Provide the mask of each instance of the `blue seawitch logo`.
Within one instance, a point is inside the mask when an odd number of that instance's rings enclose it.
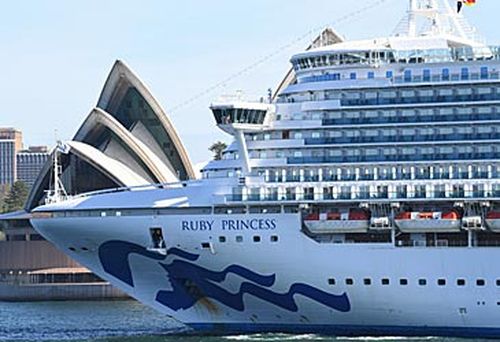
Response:
[[[166,272],[172,286],[172,290],[159,290],[156,295],[156,301],[175,311],[189,309],[199,302],[206,304],[209,309],[213,306],[210,300],[215,300],[235,310],[243,312],[245,310],[244,295],[248,294],[281,308],[296,313],[299,309],[295,301],[295,296],[300,295],[340,312],[350,312],[351,306],[347,294],[334,295],[302,283],[294,283],[286,293],[277,293],[270,289],[275,283],[277,275],[261,275],[239,265],[232,265],[221,271],[210,270],[193,263],[199,259],[199,255],[192,254],[175,248],[169,249],[166,256],[151,252],[139,245],[121,241],[110,241],[101,245],[99,249],[99,257],[104,270],[114,277],[133,287],[134,285],[133,277],[128,259],[131,254],[138,254],[158,262]],[[241,284],[238,293],[232,293],[219,286],[230,274],[237,275],[244,280]],[[163,262],[170,257],[175,257],[170,263]]]

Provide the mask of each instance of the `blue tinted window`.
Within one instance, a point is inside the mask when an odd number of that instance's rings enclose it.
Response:
[[[431,71],[429,69],[425,69],[424,71],[423,69],[423,80],[426,81],[430,81],[431,79]]]
[[[467,68],[462,68],[461,71],[461,79],[464,80],[468,80],[469,78],[469,69]]]
[[[357,78],[357,74],[355,73],[351,73],[350,75],[350,79],[353,80],[355,80]]]
[[[449,80],[449,74],[450,76],[449,69],[447,68],[443,69],[442,70],[442,79],[445,80]]]
[[[368,79],[374,79],[374,72],[368,72]]]
[[[404,78],[405,82],[410,82],[412,78],[412,71],[410,70],[406,70],[404,73]]]
[[[393,71],[387,71],[386,74],[386,78],[393,78]]]
[[[480,71],[481,77],[481,79],[487,79],[488,77],[488,67],[481,67]]]

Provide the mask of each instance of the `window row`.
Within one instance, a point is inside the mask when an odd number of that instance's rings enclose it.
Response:
[[[500,197],[500,184],[444,184],[434,185],[410,184],[408,185],[378,185],[333,186],[313,187],[307,186],[303,187],[253,188],[243,188],[240,194],[233,194],[230,198],[234,201],[291,201],[314,200],[363,200],[388,199],[395,200],[418,199],[452,199],[475,198],[496,198]]]
[[[415,281],[415,285],[424,286],[431,285],[433,281],[430,281],[426,278],[420,278]],[[478,287],[483,287],[487,286],[487,280],[479,278],[474,281],[469,282],[473,284]],[[402,286],[407,286],[411,284],[408,278],[399,278],[394,282]],[[456,286],[461,287],[468,285],[468,281],[464,278],[458,278],[454,282]],[[440,278],[435,280],[435,284],[438,286],[447,286],[449,281],[445,278]],[[343,280],[343,284],[349,286],[353,286],[357,284],[353,278],[347,278]],[[364,278],[360,283],[366,286],[374,285],[374,281],[370,278]],[[387,286],[391,284],[391,278],[380,278],[380,285]],[[338,284],[337,279],[335,278],[328,278],[328,284],[333,286]],[[497,287],[500,287],[500,279],[497,279],[495,283]]]
[[[424,87],[404,89],[378,90],[336,90],[314,91],[282,95],[277,103],[289,103],[311,101],[340,100],[342,106],[382,106],[389,105],[420,104],[426,104],[460,102],[485,101],[495,101],[500,99],[500,87],[493,85],[477,85],[479,86],[459,87]]]
[[[387,49],[383,50],[355,51],[330,52],[320,55],[302,56],[292,59],[293,66],[296,71],[305,70],[313,68],[322,68],[341,65],[370,65],[374,64],[378,66],[382,64],[422,64],[426,63],[457,62],[487,60],[499,60],[499,56],[498,47],[486,47],[478,49],[467,47],[459,47],[457,48],[430,49],[424,50],[391,50]],[[443,68],[442,74],[446,73]]]
[[[415,82],[415,83],[455,81],[483,80],[494,79],[499,79],[500,75],[498,71],[490,71],[488,67],[481,67],[472,71],[465,66],[460,69],[451,70],[448,68],[443,68],[439,70],[424,69],[416,70],[407,69],[395,76],[394,71],[388,70],[384,72],[366,71],[361,73],[348,71],[343,73],[335,72],[324,72],[320,74],[299,77],[297,81],[300,83],[335,81],[365,79],[379,79],[383,78],[388,79],[398,84]]]
[[[243,243],[244,241],[244,236],[240,235],[236,235],[234,239],[236,243]],[[255,243],[259,243],[262,242],[262,237],[258,235],[254,235],[251,240]],[[273,243],[277,243],[279,241],[279,237],[277,235],[273,235],[269,237],[269,241]],[[218,240],[220,244],[221,243],[227,243],[229,239],[225,236],[219,236]],[[209,245],[206,245],[206,243],[201,245],[204,248],[209,248]]]
[[[407,146],[367,147],[339,148],[279,149],[274,150],[266,149],[251,150],[248,156],[252,159],[274,159],[289,158],[288,164],[351,162],[391,161],[457,160],[480,159],[497,159],[500,152],[500,146],[493,144],[481,144],[477,143],[463,146],[450,145],[432,146],[434,145],[415,146]]]
[[[257,171],[257,175],[265,177],[266,182],[294,182],[347,181],[393,180],[457,179],[484,179],[497,178],[500,174],[500,165],[464,165],[462,166],[407,166],[385,167],[375,167],[335,168],[287,169],[261,170]]]
[[[307,145],[318,144],[353,143],[395,141],[408,142],[412,141],[423,142],[437,140],[473,140],[496,139],[500,139],[500,125],[493,125],[446,126],[437,127],[429,126],[388,128],[346,129],[324,130],[284,131],[272,133],[267,133],[246,137],[255,141],[268,141],[292,139],[293,140],[304,140]]]

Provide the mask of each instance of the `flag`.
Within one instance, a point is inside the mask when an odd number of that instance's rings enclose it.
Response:
[[[476,0],[459,0],[457,3],[457,12],[460,13],[464,4],[467,6],[474,6],[476,4]]]

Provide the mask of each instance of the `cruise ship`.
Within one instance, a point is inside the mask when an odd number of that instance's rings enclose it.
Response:
[[[201,179],[168,184],[121,188],[53,199],[32,210],[32,224],[43,235],[71,257],[129,295],[201,333],[227,334],[250,332],[319,333],[347,336],[448,336],[500,338],[500,266],[494,261],[500,258],[500,49],[487,45],[448,0],[411,0],[406,15],[391,36],[357,41],[327,41],[291,56],[292,71],[273,98],[252,102],[240,96],[222,98],[210,105],[217,126],[235,139],[219,159],[203,167]]]

